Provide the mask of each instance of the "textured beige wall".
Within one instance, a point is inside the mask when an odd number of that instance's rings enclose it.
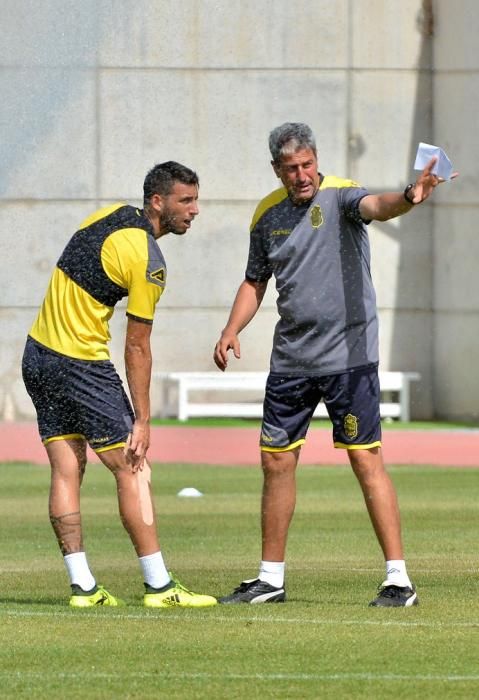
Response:
[[[144,173],[156,162],[173,158],[198,170],[201,182],[200,216],[186,237],[162,239],[170,277],[153,329],[155,370],[212,369],[212,350],[244,272],[248,243],[248,225],[257,200],[278,185],[269,165],[267,139],[270,129],[285,120],[308,121],[317,134],[322,171],[355,178],[373,191],[401,188],[414,177],[412,166],[418,140],[436,142],[446,148],[461,171],[461,180],[444,188],[437,199],[400,220],[370,227],[381,327],[382,369],[419,370],[423,380],[413,393],[413,415],[477,416],[473,345],[478,302],[473,216],[477,207],[477,172],[471,116],[478,102],[477,13],[474,1],[424,3],[420,0],[320,0],[315,3],[284,0],[185,0],[181,3],[163,0],[43,0],[3,0],[0,33],[0,121],[3,137],[0,147],[0,213],[3,291],[0,307],[4,342],[0,346],[0,416],[33,417],[32,408],[20,382],[19,363],[26,334],[61,249],[82,218],[98,206],[117,199],[139,204]],[[272,284],[261,311],[242,335],[243,359],[233,366],[243,370],[267,369],[276,312]],[[120,306],[112,323],[112,355],[121,368],[124,314]],[[433,7],[435,33],[431,37],[426,8]],[[159,409],[159,393],[153,391],[153,406]]]
[[[443,188],[434,212],[433,286],[434,330],[434,364],[433,385],[435,410],[440,416],[473,417],[477,423],[479,414],[479,374],[476,355],[479,341],[479,239],[477,232],[479,169],[479,143],[477,137],[477,110],[479,102],[479,52],[476,38],[479,31],[479,10],[475,0],[463,0],[458,3],[441,2],[437,19],[434,49],[434,113],[436,138],[453,154],[461,176],[454,185]]]

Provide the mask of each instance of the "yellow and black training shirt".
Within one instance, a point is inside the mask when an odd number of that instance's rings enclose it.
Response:
[[[110,339],[109,324],[115,305],[121,298],[128,296],[127,314],[143,322],[152,323],[156,305],[166,285],[166,264],[155,238],[151,224],[141,209],[118,203],[99,210],[86,219],[64,249],[51,278],[45,298],[29,334],[34,340],[63,355],[82,360],[109,360],[108,344]]]

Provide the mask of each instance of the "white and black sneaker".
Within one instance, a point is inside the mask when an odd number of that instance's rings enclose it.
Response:
[[[248,603],[248,604],[271,603],[278,603],[286,601],[285,587],[277,588],[259,579],[244,580],[231,594],[218,599],[220,603],[225,604]]]
[[[419,603],[416,591],[414,587],[401,587],[386,581],[378,587],[379,594],[374,600],[369,603],[369,606],[376,607],[410,607]]]

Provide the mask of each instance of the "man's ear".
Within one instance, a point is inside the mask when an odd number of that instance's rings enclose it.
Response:
[[[159,213],[161,213],[161,212],[163,208],[163,198],[160,194],[154,193],[150,199],[150,204],[153,208],[153,209]]]
[[[279,179],[281,177],[280,172],[280,168],[278,164],[274,161],[272,159],[271,164],[276,175]]]

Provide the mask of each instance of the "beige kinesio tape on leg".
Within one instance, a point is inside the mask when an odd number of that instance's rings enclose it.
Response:
[[[151,479],[151,468],[145,460],[143,470],[138,470],[137,474],[139,490],[140,506],[143,520],[146,525],[152,525],[154,520],[153,507],[150,489]]]

